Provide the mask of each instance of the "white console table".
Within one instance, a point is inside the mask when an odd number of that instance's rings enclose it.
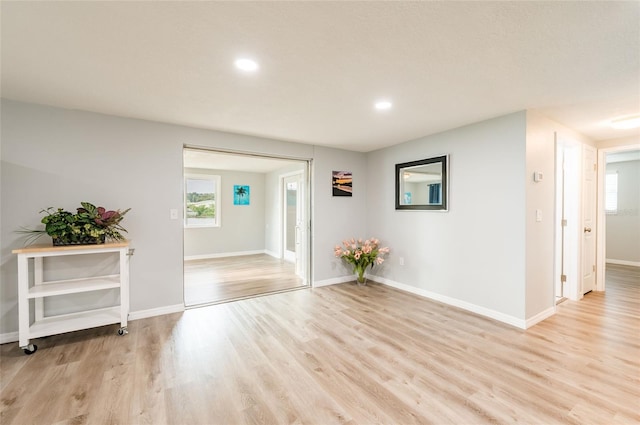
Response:
[[[18,267],[19,338],[19,345],[27,355],[36,351],[37,347],[28,341],[32,338],[36,338],[116,323],[120,323],[119,335],[127,334],[127,321],[129,310],[129,241],[92,245],[75,245],[65,246],[35,245],[11,251],[17,255]],[[119,274],[53,281],[44,281],[43,258],[48,257],[100,254],[119,253]],[[120,304],[109,308],[89,309],[74,313],[51,316],[44,316],[44,298],[48,297],[109,289],[120,288]],[[30,322],[30,299],[34,299],[34,323]],[[29,259],[33,259],[33,285],[30,285],[29,273],[30,269]]]

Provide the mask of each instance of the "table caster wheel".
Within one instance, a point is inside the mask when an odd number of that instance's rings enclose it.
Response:
[[[29,344],[28,346],[24,347],[22,347],[24,352],[26,355],[30,355],[36,352],[37,348],[37,345],[33,344]]]
[[[121,328],[117,331],[118,335],[123,336],[127,334],[128,332],[127,328],[123,327]]]

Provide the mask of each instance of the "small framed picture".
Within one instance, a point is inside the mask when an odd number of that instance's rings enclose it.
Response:
[[[233,205],[250,205],[250,186],[246,185],[234,185],[233,188],[234,193],[233,194]]]
[[[332,171],[332,186],[333,196],[348,197],[352,197],[352,172],[348,171]]]

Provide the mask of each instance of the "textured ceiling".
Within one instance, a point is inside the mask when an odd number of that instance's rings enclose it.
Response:
[[[10,99],[294,141],[367,151],[524,109],[534,109],[596,140],[639,135],[638,130],[612,131],[605,120],[640,112],[640,2],[153,2],[1,2],[2,33],[1,96]],[[236,72],[232,61],[243,54],[253,57],[260,63],[260,71],[252,76]],[[379,98],[391,99],[395,107],[382,113],[371,106]]]

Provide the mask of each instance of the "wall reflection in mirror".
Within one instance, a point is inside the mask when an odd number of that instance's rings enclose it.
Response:
[[[408,162],[400,164],[396,164],[396,209],[421,210],[434,210],[447,211],[448,192],[447,165],[448,156],[445,155],[416,161]]]

